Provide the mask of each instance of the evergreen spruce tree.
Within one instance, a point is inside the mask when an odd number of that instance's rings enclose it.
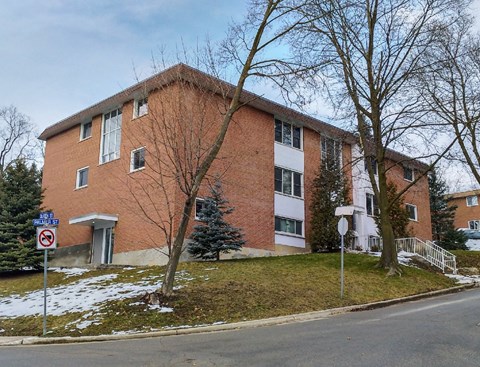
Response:
[[[312,184],[312,200],[310,208],[311,214],[311,228],[309,240],[312,252],[329,251],[339,250],[341,241],[337,226],[339,217],[335,217],[335,209],[340,206],[349,205],[349,200],[348,196],[349,192],[347,181],[339,162],[335,160],[332,154],[322,159],[319,171]]]
[[[188,247],[188,251],[194,258],[209,260],[219,260],[221,253],[228,253],[231,251],[239,251],[245,243],[240,229],[231,226],[223,217],[233,212],[234,208],[227,206],[228,201],[224,198],[220,180],[216,179],[215,183],[210,189],[210,195],[204,199],[202,210],[198,214],[199,220],[202,224],[194,226],[194,231],[190,237],[191,241]]]
[[[465,243],[467,239],[463,233],[455,230],[454,224],[455,212],[457,208],[455,205],[449,205],[448,192],[448,187],[445,181],[440,178],[435,168],[428,177],[430,196],[430,206],[432,229],[432,234],[433,240],[437,242],[440,246],[446,249],[467,249]]]
[[[25,267],[30,267],[37,268],[41,267],[44,252],[36,250],[36,230],[32,223],[32,219],[38,218],[42,199],[41,180],[41,174],[34,164],[29,168],[24,160],[20,159],[15,161],[5,170],[2,178],[0,178],[0,271],[6,271],[19,270]]]

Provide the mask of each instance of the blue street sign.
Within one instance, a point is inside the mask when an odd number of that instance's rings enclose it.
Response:
[[[34,226],[46,226],[44,225],[58,226],[59,224],[59,219],[53,218],[49,218],[51,219],[33,219],[32,221]]]
[[[52,212],[41,212],[39,216],[40,219],[53,219],[54,217],[54,213]]]

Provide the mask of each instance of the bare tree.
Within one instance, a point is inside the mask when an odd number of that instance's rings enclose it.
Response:
[[[378,183],[369,165],[369,178],[380,209],[380,229],[384,246],[378,266],[389,269],[389,276],[400,272],[391,221],[389,213],[392,207],[392,200],[388,195],[387,172],[400,162],[390,160],[391,149],[419,145],[419,138],[432,133],[423,131],[425,119],[419,119],[417,105],[419,100],[410,90],[409,82],[422,68],[421,61],[431,44],[433,36],[431,30],[434,26],[443,28],[463,15],[461,11],[468,1],[450,0],[312,0],[298,11],[301,18],[309,17],[310,21],[307,25],[298,27],[291,40],[292,49],[297,56],[297,62],[304,65],[310,77],[302,80],[312,89],[325,88],[336,104],[350,113],[349,117],[356,121],[355,130],[359,137],[359,143],[366,157],[373,156],[378,162]],[[408,187],[397,193],[395,200],[405,193]],[[416,158],[428,156],[433,153],[419,153]],[[431,120],[429,128],[434,124]]]
[[[18,158],[32,158],[32,150],[35,146],[34,132],[34,128],[27,116],[19,112],[16,107],[12,106],[0,108],[0,178],[11,162]]]
[[[150,156],[152,177],[143,177],[144,182],[151,182],[162,175],[161,182],[156,181],[157,193],[160,186],[161,198],[173,199],[172,208],[162,213],[164,219],[158,220],[159,207],[161,200],[157,200],[151,192],[144,190],[142,195],[146,196],[152,215],[149,220],[157,223],[159,228],[169,228],[163,231],[171,250],[161,290],[163,297],[170,297],[173,293],[174,277],[182,251],[188,225],[199,189],[211,166],[218,155],[233,117],[240,108],[252,101],[242,93],[247,79],[274,65],[277,61],[259,55],[266,55],[267,48],[274,44],[287,34],[292,27],[287,22],[292,11],[291,7],[284,7],[285,0],[252,1],[252,11],[246,21],[240,25],[234,25],[220,51],[221,58],[225,65],[233,60],[238,67],[238,77],[234,85],[223,83],[205,74],[192,81],[193,75],[185,67],[182,76],[172,81],[172,88],[179,88],[174,98],[159,104],[157,113],[153,113],[147,131],[154,143],[149,146],[147,152]],[[210,73],[218,76],[218,65],[210,54],[206,58]],[[175,187],[179,188],[183,197],[179,201],[171,194]],[[213,121],[207,116],[217,116]],[[194,108],[189,107],[192,103],[198,105]],[[168,227],[173,220],[175,227]]]
[[[451,136],[458,141],[458,149],[450,155],[450,159],[454,159],[466,164],[471,171],[476,181],[480,184],[480,138],[478,129],[480,128],[480,35],[472,33],[473,20],[469,17],[464,17],[453,24],[448,28],[438,28],[437,36],[424,61],[425,72],[418,75],[416,86],[421,97],[422,107],[436,118],[440,124],[444,124],[446,134]]]

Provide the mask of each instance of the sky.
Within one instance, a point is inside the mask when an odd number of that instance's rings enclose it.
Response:
[[[247,9],[247,0],[42,0],[0,0],[0,107],[14,105],[36,125],[39,133],[49,126],[103,99],[115,94],[152,74],[152,58],[160,61],[163,49],[168,60],[176,60],[175,52],[183,43],[189,50],[202,44],[207,37],[214,42],[224,38],[230,22],[243,19]],[[278,95],[265,85],[248,86],[251,91],[278,100]],[[329,121],[328,117],[329,109],[321,103],[316,117]],[[480,14],[480,0],[474,0],[473,14]],[[477,19],[476,28],[480,31],[480,19]]]

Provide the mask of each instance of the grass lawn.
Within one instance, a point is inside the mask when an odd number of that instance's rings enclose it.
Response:
[[[458,250],[452,251],[456,256],[457,264],[457,268],[474,267],[479,268],[480,270],[480,251]]]
[[[386,277],[386,271],[374,268],[377,258],[360,254],[345,254],[345,296],[340,300],[340,254],[331,254],[315,254],[210,262],[180,263],[176,285],[180,287],[168,305],[174,312],[161,312],[139,301],[140,295],[133,296],[120,288],[125,284],[143,284],[154,289],[160,286],[164,267],[155,267],[96,270],[68,277],[64,273],[48,272],[49,292],[57,289],[57,293],[70,284],[86,284],[95,277],[106,276],[95,293],[126,292],[121,299],[104,301],[92,308],[65,312],[56,316],[48,316],[49,336],[77,335],[92,335],[159,330],[167,328],[210,324],[218,322],[233,322],[285,315],[365,303],[421,293],[453,286],[453,281],[442,275],[410,267],[403,267],[402,277]],[[10,306],[34,296],[30,292],[42,290],[43,284],[43,273],[2,277],[0,284],[0,335],[42,335],[42,315],[2,317],[2,306],[5,311],[8,304],[1,302],[9,299]],[[87,291],[88,285],[77,287],[75,293],[86,291],[82,299],[86,301],[95,294]]]

